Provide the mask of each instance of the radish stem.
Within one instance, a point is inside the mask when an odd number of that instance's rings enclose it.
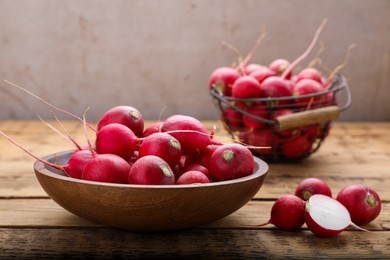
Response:
[[[286,77],[295,66],[304,59],[305,59],[310,52],[313,48],[318,39],[319,36],[327,21],[327,19],[324,19],[319,28],[318,28],[312,41],[304,53],[300,56],[293,62],[291,63],[281,76],[282,79],[285,79]]]

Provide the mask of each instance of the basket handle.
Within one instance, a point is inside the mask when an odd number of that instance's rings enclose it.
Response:
[[[296,128],[312,124],[321,123],[334,120],[338,118],[340,114],[340,110],[338,106],[331,106],[323,107],[315,109],[298,112],[288,115],[280,116],[275,119],[278,130],[282,131],[284,130]]]
[[[276,127],[281,131],[300,127],[312,124],[328,122],[339,118],[341,112],[345,110],[351,106],[351,94],[348,83],[343,75],[338,74],[336,80],[344,87],[336,91],[344,90],[346,94],[346,103],[341,107],[334,105],[313,109],[295,113],[288,115],[280,116],[275,119]]]

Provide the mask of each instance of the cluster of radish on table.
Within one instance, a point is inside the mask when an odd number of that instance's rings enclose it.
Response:
[[[374,189],[362,184],[350,184],[344,187],[340,190],[335,198],[333,198],[331,189],[326,182],[318,178],[311,177],[303,180],[297,185],[294,194],[287,194],[283,195],[276,200],[272,207],[269,221],[258,226],[263,226],[269,224],[275,225],[278,229],[286,231],[297,231],[306,223],[309,230],[319,237],[332,237],[337,235],[350,226],[366,231],[368,231],[358,226],[368,224],[378,217],[381,211],[381,200],[378,194]]]
[[[285,130],[279,130],[274,122],[279,117],[336,104],[336,99],[332,87],[337,74],[345,65],[346,61],[337,67],[326,76],[316,67],[320,59],[316,58],[306,66],[295,73],[294,69],[309,53],[317,40],[322,27],[320,27],[310,45],[304,53],[292,62],[282,58],[275,59],[269,64],[251,63],[250,61],[257,46],[244,58],[240,58],[238,64],[234,66],[225,66],[217,68],[211,73],[208,86],[210,91],[218,91],[225,99],[222,108],[222,119],[228,128],[241,142],[251,146],[270,147],[272,149],[252,149],[264,159],[272,158],[276,155],[280,158],[297,158],[307,155],[311,150],[315,141],[325,137],[328,133],[331,124],[310,124],[302,127]]]

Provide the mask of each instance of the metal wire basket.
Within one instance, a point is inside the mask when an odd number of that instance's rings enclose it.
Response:
[[[341,112],[350,107],[351,103],[351,94],[346,78],[341,74],[337,74],[334,81],[328,90],[316,93],[299,96],[300,97],[293,96],[273,98],[251,98],[241,99],[223,95],[217,88],[213,87],[210,90],[210,94],[221,112],[221,119],[226,129],[235,141],[245,144],[251,151],[255,155],[269,162],[283,162],[300,161],[308,157],[319,149],[322,143],[329,133],[332,121],[338,118]],[[338,105],[338,95],[343,92],[345,95],[344,105]],[[242,104],[251,103],[251,107]]]

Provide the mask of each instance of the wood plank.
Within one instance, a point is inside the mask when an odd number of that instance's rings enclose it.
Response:
[[[246,259],[250,258],[263,259],[281,259],[287,258],[300,259],[304,258],[357,259],[388,259],[390,255],[389,247],[390,232],[373,232],[369,233],[351,232],[346,232],[330,239],[317,238],[308,231],[302,232],[276,232],[272,230],[236,230],[220,229],[216,230],[198,229],[193,229],[174,232],[144,234],[127,232],[119,230],[100,228],[84,228],[74,229],[52,228],[48,229],[42,228],[9,229],[5,228],[0,231],[0,259],[7,259],[13,258],[20,259],[37,259],[48,258],[52,259],[87,258],[109,259],[128,258],[182,258],[191,259],[207,256],[208,259]]]
[[[100,226],[72,214],[65,210],[50,199],[0,199],[0,227],[18,227],[16,226],[27,227],[31,226],[40,227],[81,227]],[[267,222],[269,218],[273,201],[260,201],[252,200],[242,208],[230,215],[217,221],[203,226],[205,228],[226,228],[249,229],[276,229],[273,225],[258,227],[256,225]],[[372,222],[363,227],[373,231],[390,230],[390,203],[383,203],[383,208],[380,215]],[[348,230],[354,230],[353,227]]]

